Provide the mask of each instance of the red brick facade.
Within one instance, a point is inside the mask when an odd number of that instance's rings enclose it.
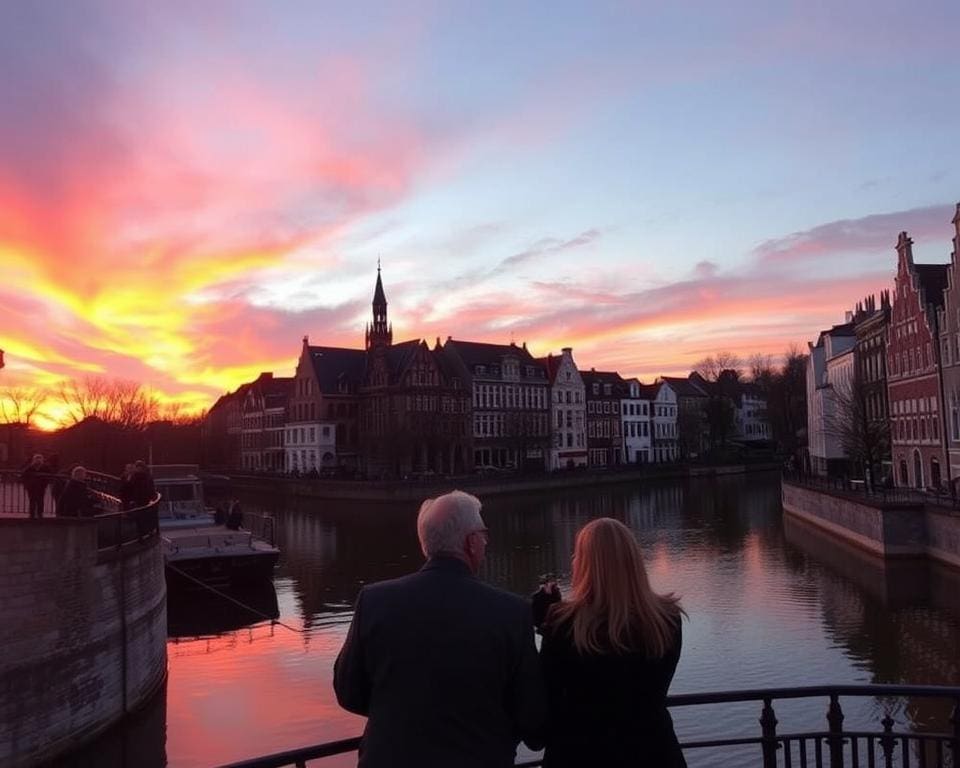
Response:
[[[939,486],[947,481],[946,458],[943,441],[943,410],[940,391],[937,312],[942,303],[948,265],[916,265],[913,260],[912,240],[902,231],[897,242],[898,264],[887,344],[887,363],[889,406],[894,477],[897,486],[922,488]]]

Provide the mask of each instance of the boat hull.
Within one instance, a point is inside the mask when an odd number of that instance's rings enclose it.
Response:
[[[168,589],[188,590],[199,589],[206,587],[224,588],[248,585],[271,580],[279,555],[278,550],[269,552],[255,552],[192,558],[167,558],[165,571]]]

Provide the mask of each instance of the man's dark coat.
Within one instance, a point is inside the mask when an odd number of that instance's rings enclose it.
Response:
[[[534,640],[530,606],[526,600],[488,585],[476,578],[461,559],[435,556],[414,574],[362,588],[348,636],[335,664],[334,685],[338,701],[345,709],[368,717],[359,760],[360,768],[410,767],[507,768],[513,765],[516,746],[521,739],[542,729],[545,718],[545,692]]]

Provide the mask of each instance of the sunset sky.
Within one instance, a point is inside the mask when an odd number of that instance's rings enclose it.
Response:
[[[954,204],[960,199],[960,79],[960,2],[537,3],[67,2],[39,1],[0,4],[0,346],[7,354],[0,385],[43,385],[92,374],[142,381],[162,398],[199,408],[262,371],[291,374],[305,333],[316,344],[361,346],[380,257],[396,340],[453,336],[495,342],[526,341],[536,355],[570,345],[580,366],[614,369],[644,378],[687,371],[696,360],[717,350],[776,353],[814,337],[862,296],[892,283],[897,231],[909,230],[920,261],[948,261]]]

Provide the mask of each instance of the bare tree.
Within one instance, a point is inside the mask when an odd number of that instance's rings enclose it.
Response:
[[[753,353],[748,360],[748,364],[750,371],[750,377],[753,382],[759,385],[766,391],[769,387],[776,374],[773,358],[770,354],[760,353]]]
[[[0,389],[0,422],[8,424],[25,424],[29,426],[40,411],[41,407],[47,399],[48,394],[45,389],[38,387],[17,386]]]
[[[696,362],[694,366],[695,371],[708,381],[716,381],[723,370],[731,370],[736,372],[738,378],[743,374],[743,360],[733,352],[721,351],[714,355],[706,357]]]
[[[867,388],[855,378],[852,383],[833,385],[830,396],[831,412],[824,415],[824,431],[839,441],[844,452],[853,465],[863,471],[867,480],[872,484],[882,465],[884,458],[889,454],[890,436],[889,422],[885,419],[871,418],[867,403]]]
[[[58,398],[65,408],[61,422],[64,426],[77,424],[89,418],[97,418],[107,423],[115,424],[125,429],[140,430],[157,418],[159,411],[158,399],[137,382],[99,377],[87,377],[80,381],[70,380],[61,384],[56,393]]]

